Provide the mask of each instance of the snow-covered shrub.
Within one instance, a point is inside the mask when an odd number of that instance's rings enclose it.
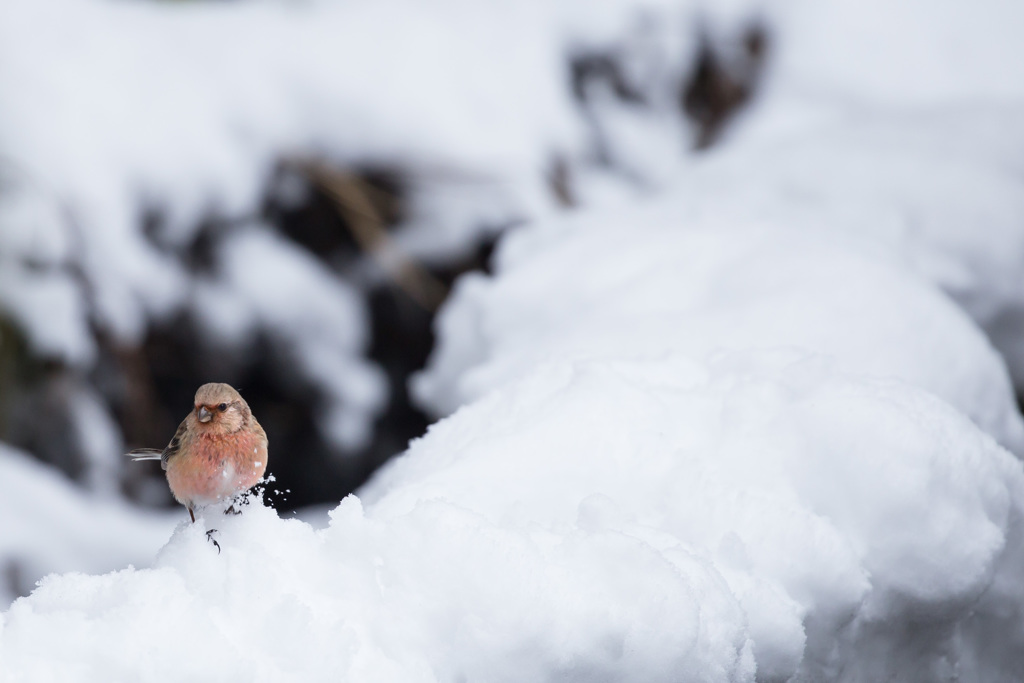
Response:
[[[306,245],[262,214],[268,196],[302,198],[292,173],[281,188],[276,169],[315,162],[346,169],[389,168],[402,177],[404,211],[393,242],[407,254],[437,264],[472,251],[475,241],[511,224],[556,210],[548,179],[555,165],[629,165],[598,158],[597,147],[618,146],[626,158],[631,138],[604,130],[598,119],[628,115],[679,142],[664,150],[667,159],[684,157],[687,124],[675,98],[699,50],[695,3],[679,2],[647,7],[632,0],[593,3],[508,3],[478,7],[459,2],[309,3],[115,3],[98,0],[45,0],[0,6],[0,211],[0,314],[18,328],[34,361],[61,365],[61,382],[97,395],[107,404],[105,421],[126,440],[168,438],[177,404],[143,381],[148,344],[173,332],[206,377],[232,380],[242,375],[256,345],[265,344],[293,404],[308,395],[321,439],[336,453],[361,453],[388,399],[386,378],[367,358],[370,330],[366,304],[367,289],[380,280],[370,258],[358,263],[333,253],[305,253]],[[588,106],[574,90],[571,65],[582,54],[604,54],[644,102],[595,104],[601,79],[587,79]],[[51,461],[115,489],[112,450],[97,471],[80,434],[67,441],[81,456]],[[140,394],[151,413],[159,406],[164,429],[129,427]]]

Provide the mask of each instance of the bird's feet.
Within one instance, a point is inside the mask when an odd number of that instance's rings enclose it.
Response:
[[[235,508],[234,502],[224,511],[224,514],[228,514],[237,515],[241,514],[241,510]]]
[[[217,549],[219,555],[221,552],[221,548],[218,542],[214,539],[212,535],[218,531],[215,529],[211,529],[206,532],[206,536],[209,541],[213,543],[213,544]]]

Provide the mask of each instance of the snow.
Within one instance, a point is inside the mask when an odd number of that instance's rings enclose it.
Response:
[[[106,411],[102,399],[89,389],[75,386],[71,390],[73,394],[70,401],[71,410],[70,416],[74,431],[87,457],[85,480],[94,491],[109,495],[116,495],[115,491],[110,490],[110,483],[116,480],[116,472],[120,464],[114,457],[125,450],[117,424],[112,421]]]
[[[214,513],[195,526],[181,523],[150,569],[127,569],[101,576],[53,575],[4,615],[0,652],[7,674],[88,681],[105,676],[158,680],[168,676],[265,680],[454,680],[584,677],[607,679],[749,681],[784,680],[796,673],[810,680],[885,672],[940,671],[951,653],[1019,645],[1020,585],[992,592],[992,579],[1018,552],[1024,481],[1019,463],[942,400],[908,385],[840,373],[818,355],[794,352],[735,352],[703,364],[682,358],[556,363],[509,383],[436,425],[362,493],[342,501],[323,531],[254,506],[235,517]],[[961,661],[960,674],[970,680],[998,680],[989,661],[977,672]],[[216,526],[219,553],[204,534]],[[914,629],[923,617],[932,628]]]
[[[478,511],[501,523],[571,528],[590,524],[640,537],[665,550],[683,546],[712,561],[743,605],[759,669],[766,679],[786,680],[798,666],[806,680],[828,680],[845,669],[875,666],[889,675],[907,665],[899,646],[873,663],[869,651],[902,638],[917,618],[950,625],[971,615],[985,623],[986,637],[1014,643],[1015,635],[989,633],[1003,616],[997,604],[975,603],[1000,567],[1014,567],[1006,554],[1019,540],[1011,536],[1021,505],[1021,465],[950,407],[929,394],[900,383],[841,374],[828,359],[805,351],[724,352],[703,365],[679,358],[628,360],[607,358],[541,366],[522,380],[512,380],[438,424],[363,493],[370,510],[389,516],[411,513],[418,501],[440,499]],[[939,663],[949,647],[977,648],[948,632],[920,636],[934,656],[913,660],[919,668]],[[1019,628],[1020,604],[1013,615]]]
[[[778,63],[776,68],[787,87],[816,96],[825,96],[846,103],[909,107],[957,105],[965,101],[1020,101],[1024,93],[1024,67],[1020,59],[1017,33],[1024,24],[1024,8],[1013,0],[990,0],[968,4],[952,1],[907,0],[896,5],[882,0],[816,2],[812,0],[771,0],[763,3],[768,21],[778,32]]]
[[[3,573],[0,583],[0,602],[5,606],[21,592],[30,589],[40,577],[53,572],[108,572],[131,563],[147,567],[181,516],[142,510],[115,499],[93,493],[85,493],[60,474],[34,460],[28,455],[0,442],[0,496],[4,511],[3,532],[0,536],[0,569]]]
[[[204,680],[238,676],[255,680],[331,680],[369,677],[378,680],[432,680],[467,675],[512,680],[591,660],[595,675],[650,671],[659,679],[680,664],[697,674],[697,662],[734,672],[744,642],[741,633],[700,634],[695,596],[682,575],[704,583],[721,604],[707,603],[708,620],[721,614],[735,618],[737,608],[699,563],[683,573],[630,539],[607,538],[595,545],[584,537],[563,543],[540,532],[517,531],[486,524],[470,512],[442,503],[426,503],[419,514],[386,524],[366,517],[354,497],[336,509],[330,529],[316,533],[300,522],[280,522],[268,510],[247,511],[239,519],[219,521],[220,556],[197,526],[184,530],[163,550],[155,570],[127,570],[104,577],[75,577],[81,584],[74,586],[51,580],[39,588],[41,603],[29,613],[15,604],[4,627],[4,642],[33,647],[32,627],[65,610],[69,592],[81,600],[55,637],[67,644],[50,653],[59,674],[69,679],[88,679],[104,671],[157,680],[169,670]],[[633,568],[656,578],[652,583],[615,581],[619,572],[598,561],[607,552],[622,558]],[[122,617],[115,633],[101,634],[88,627],[89,619],[105,620],[109,609]],[[11,650],[2,656],[14,665],[39,659],[31,652]],[[223,604],[223,622],[211,624],[207,616],[210,600]],[[646,625],[667,619],[679,628],[659,634]],[[190,654],[183,659],[163,645],[175,641]],[[536,624],[546,624],[553,638],[537,638]],[[112,647],[115,638],[130,655],[122,658]],[[518,599],[518,609],[508,610],[509,598]],[[523,571],[507,572],[510,560]],[[194,624],[179,634],[176,624]]]
[[[802,130],[778,131],[770,123],[754,124],[722,154],[688,168],[678,180],[689,191],[680,199],[681,211],[720,216],[725,212],[744,218],[771,218],[786,225],[814,221],[819,228],[866,238],[910,270],[935,283],[953,297],[973,319],[989,331],[1018,379],[1024,358],[1014,351],[1010,338],[994,334],[1000,322],[1016,321],[1023,307],[1024,197],[1021,192],[1021,156],[1024,152],[1023,105],[953,108],[947,111],[824,117]],[[785,118],[791,109],[766,105],[766,119]]]
[[[651,357],[683,352],[700,361],[724,349],[812,349],[848,372],[901,379],[929,390],[964,412],[1002,443],[1020,453],[1024,447],[1024,428],[1002,360],[968,318],[946,298],[882,257],[870,257],[874,245],[824,233],[817,225],[792,229],[766,219],[745,221],[724,216],[683,216],[672,199],[639,208],[579,214],[557,226],[539,224],[509,236],[496,257],[496,277],[466,276],[438,320],[441,342],[412,388],[423,404],[445,415],[551,359],[599,358],[641,354]]]

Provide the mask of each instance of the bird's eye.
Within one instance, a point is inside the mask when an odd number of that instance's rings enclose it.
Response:
[[[222,403],[217,406],[217,407],[220,412],[222,412],[226,411],[227,407],[227,403]]]

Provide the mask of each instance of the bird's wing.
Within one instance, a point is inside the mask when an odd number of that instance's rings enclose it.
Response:
[[[167,447],[162,451],[160,459],[162,469],[167,470],[168,461],[178,453],[180,449],[182,441],[187,430],[187,418],[180,423],[180,424],[175,434],[172,438]]]

